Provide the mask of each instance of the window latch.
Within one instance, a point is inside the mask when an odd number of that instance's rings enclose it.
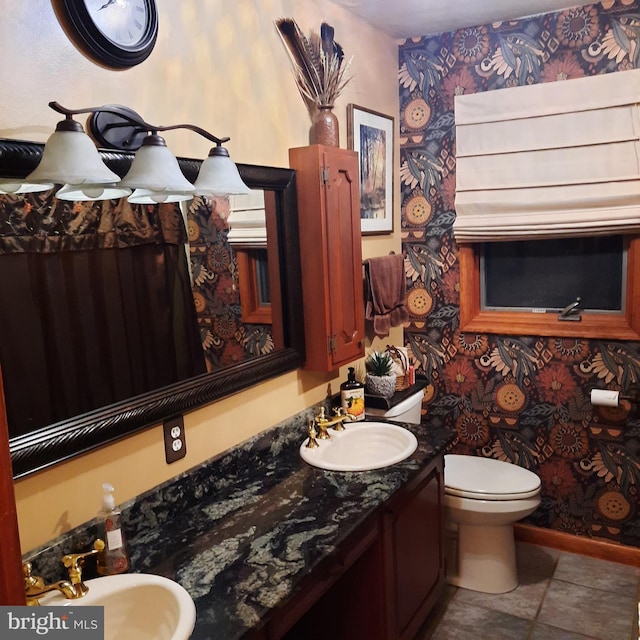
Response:
[[[558,320],[563,321],[581,321],[581,315],[579,310],[579,306],[581,301],[581,297],[576,297],[575,301],[571,303],[559,312]]]

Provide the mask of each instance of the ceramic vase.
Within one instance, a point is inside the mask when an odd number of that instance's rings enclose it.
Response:
[[[310,143],[331,146],[339,147],[339,124],[337,116],[332,111],[333,105],[328,106],[320,106],[317,110],[312,120],[312,125],[310,131]]]

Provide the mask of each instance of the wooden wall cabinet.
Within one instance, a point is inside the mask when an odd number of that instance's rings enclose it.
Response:
[[[329,146],[313,145],[289,150],[290,167],[296,170],[296,179],[298,203],[306,356],[304,368],[315,371],[331,371],[364,356],[364,307],[359,188],[359,166],[356,152]]]

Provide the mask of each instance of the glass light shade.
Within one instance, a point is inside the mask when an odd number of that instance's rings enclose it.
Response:
[[[158,136],[147,136],[143,144],[137,151],[129,171],[118,185],[135,189],[143,189],[159,193],[167,192],[180,194],[193,193],[194,187],[184,176],[181,171],[176,158],[168,149],[164,143],[163,139]]]
[[[45,191],[53,188],[53,183],[31,183],[24,181],[20,181],[17,179],[9,180],[0,180],[0,194],[17,194],[37,192]]]
[[[242,181],[235,163],[231,160],[227,151],[224,147],[219,146],[212,148],[209,155],[202,163],[195,185],[195,195],[237,195],[250,193],[249,187]]]
[[[128,202],[135,204],[156,204],[178,202],[185,201],[193,198],[194,194],[192,193],[162,192],[145,189],[136,189],[128,198]]]
[[[94,143],[83,130],[56,130],[49,138],[45,145],[40,163],[33,172],[26,177],[25,181],[61,184],[106,184],[118,182],[120,177],[109,169],[102,160]]]
[[[65,184],[56,194],[56,198],[64,200],[75,201],[84,201],[107,200],[118,199],[127,196],[131,193],[130,189],[120,187],[114,184],[76,185]]]

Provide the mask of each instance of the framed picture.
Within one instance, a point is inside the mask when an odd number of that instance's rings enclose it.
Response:
[[[394,118],[350,103],[347,108],[347,128],[349,148],[359,153],[361,230],[364,235],[393,233],[393,160],[394,138]]]

